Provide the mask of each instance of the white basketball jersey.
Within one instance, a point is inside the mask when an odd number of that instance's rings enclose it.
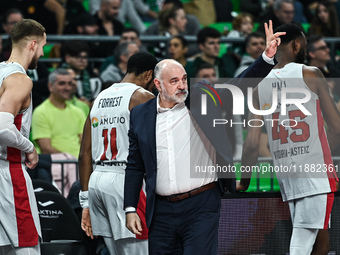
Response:
[[[124,168],[127,161],[129,144],[128,133],[130,122],[130,114],[129,107],[131,96],[139,86],[131,83],[117,83],[100,93],[94,102],[90,114],[91,121],[92,153],[92,158],[95,164],[99,162],[117,164],[119,167],[121,162]]]
[[[336,173],[334,168],[324,126],[324,122],[321,110],[318,96],[310,90],[303,80],[303,64],[290,63],[281,69],[273,69],[263,81],[258,86],[259,99],[261,110],[269,110],[273,104],[273,89],[277,90],[277,106],[274,113],[263,116],[268,135],[270,149],[272,154],[275,170],[281,190],[283,200],[286,201],[312,195],[326,193],[332,191],[336,191],[335,184]],[[304,92],[293,92],[285,93],[286,89],[297,88],[301,91],[309,91],[311,95],[310,100],[301,105],[312,115],[304,114],[294,103],[288,104],[285,111],[281,114],[282,93],[286,94],[286,98],[291,99],[301,99],[305,97]]]
[[[29,134],[31,125],[32,109],[32,99],[28,108],[18,113],[14,120],[14,124],[19,131],[24,137],[29,138]],[[17,149],[10,147],[8,147],[0,143],[0,160],[7,160],[13,162],[24,162],[26,158],[25,153]],[[26,71],[20,64],[13,62],[5,63],[7,62],[0,62],[0,87],[1,87],[4,79],[10,75],[16,73],[22,73],[26,75]]]

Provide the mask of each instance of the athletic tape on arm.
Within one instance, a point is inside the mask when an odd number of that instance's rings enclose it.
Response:
[[[7,146],[15,148],[25,152],[25,153],[29,153],[33,152],[34,148],[34,147],[33,143],[23,136],[14,125],[14,115],[10,113],[6,112],[0,112],[0,143],[4,144]]]

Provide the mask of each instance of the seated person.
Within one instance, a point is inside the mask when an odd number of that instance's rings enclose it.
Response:
[[[179,34],[184,36],[188,35],[191,35],[196,36],[200,29],[200,23],[194,15],[186,14],[185,15],[186,22],[184,31]],[[161,33],[160,28],[161,24],[159,19],[156,21],[147,28],[143,34],[144,35],[158,35]],[[172,9],[170,8],[177,7],[184,10],[182,2],[179,0],[165,0],[163,3],[161,11]],[[191,43],[189,44],[188,45],[188,51],[187,56],[189,57],[199,52],[199,50],[196,44],[195,43]]]
[[[177,61],[182,64],[186,71],[190,63],[187,59],[186,55],[188,51],[187,41],[184,37],[180,35],[176,35],[171,38],[169,42],[168,53],[169,57]]]
[[[208,63],[203,63],[205,64],[200,65],[197,70],[196,77],[199,81],[200,80],[204,79],[208,81],[210,85],[214,86],[218,81],[218,80],[214,66]]]
[[[119,82],[122,80],[126,73],[127,69],[127,63],[129,58],[134,54],[138,52],[139,52],[139,48],[137,44],[133,42],[125,42],[118,45],[115,51],[115,60],[116,64],[111,64],[102,72],[100,76],[103,81],[105,85],[110,85],[115,82]]]
[[[79,96],[84,98],[91,102],[94,100],[102,89],[102,81],[94,72],[89,65],[88,59],[90,51],[90,49],[87,43],[83,41],[66,41],[62,44],[61,51],[61,56],[63,60],[61,67],[66,68],[71,68],[75,72],[77,81],[77,91]]]
[[[140,34],[135,28],[131,27],[126,27],[128,28],[124,28],[119,40],[118,45],[124,42],[135,42],[138,46],[140,51],[143,52],[148,52],[147,48],[143,45],[140,39]],[[108,65],[112,64],[116,64],[114,55],[113,55],[106,57],[105,61],[101,64],[100,71],[101,72],[102,72],[106,69]]]
[[[253,32],[246,37],[245,42],[245,51],[247,53],[243,55],[241,59],[241,63],[237,70],[236,70],[234,75],[235,77],[242,73],[245,70],[261,55],[265,48],[265,35],[260,32]]]
[[[57,69],[49,75],[48,87],[50,91],[50,96],[34,110],[32,118],[32,139],[36,146],[38,153],[47,154],[51,154],[52,160],[57,159],[75,159],[78,157],[83,129],[86,117],[84,113],[78,108],[69,103],[69,99],[72,91],[72,77],[68,71],[64,69]],[[73,163],[73,171],[65,169],[65,177],[64,181],[66,194],[76,179],[76,167]],[[61,175],[60,171],[56,170],[52,168],[53,180],[59,180]]]
[[[198,67],[204,63],[208,63],[214,66],[216,72],[217,78],[224,78],[233,77],[233,73],[231,68],[229,68],[229,63],[219,58],[220,44],[221,33],[217,30],[213,28],[207,27],[202,29],[201,29],[197,36],[197,43],[202,53],[202,54],[194,59],[193,63],[188,71],[188,78],[194,78],[197,72]]]
[[[236,17],[235,17],[232,23],[232,25],[233,29],[227,34],[227,38],[244,38],[249,34],[251,33],[254,27],[254,19],[252,15],[248,13],[241,13]],[[244,51],[243,50],[243,42],[241,45],[237,43],[228,43],[227,42],[226,47],[228,51],[232,51],[236,54],[241,55],[243,55]]]

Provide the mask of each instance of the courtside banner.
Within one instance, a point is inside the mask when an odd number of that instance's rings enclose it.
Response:
[[[328,177],[337,178],[338,164],[333,162],[332,157],[340,155],[340,150],[335,149],[331,152],[327,136],[328,128],[325,116],[328,107],[338,107],[340,95],[340,79],[302,79],[292,78],[288,79],[268,78],[262,79],[249,78],[245,79],[221,79],[217,81],[191,79],[189,93],[192,122],[190,126],[190,169],[192,178],[201,178],[217,174],[221,178],[234,178],[235,174],[246,171],[256,173],[255,178],[275,178],[278,174],[282,178],[323,178]],[[251,129],[259,138],[254,149],[259,151],[259,157],[267,157],[271,155],[272,161],[245,167],[240,164],[242,155],[242,147],[247,135]],[[320,102],[318,94],[318,86],[328,86],[330,93],[330,100],[334,100],[334,104],[325,104]],[[198,151],[196,147],[199,142],[204,143],[204,151]],[[267,156],[260,155],[267,149]]]

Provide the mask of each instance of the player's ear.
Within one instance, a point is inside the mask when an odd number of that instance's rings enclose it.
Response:
[[[36,45],[38,44],[37,40],[33,40],[31,41],[29,46],[30,50],[35,50]]]
[[[155,86],[160,93],[162,90],[160,84],[160,80],[156,78],[155,77],[154,82]]]
[[[292,41],[294,42],[292,44],[294,53],[300,52],[299,51],[301,47],[301,43],[298,39],[298,38]]]
[[[146,83],[150,83],[152,81],[153,77],[153,70],[149,70],[145,72],[145,79]]]

